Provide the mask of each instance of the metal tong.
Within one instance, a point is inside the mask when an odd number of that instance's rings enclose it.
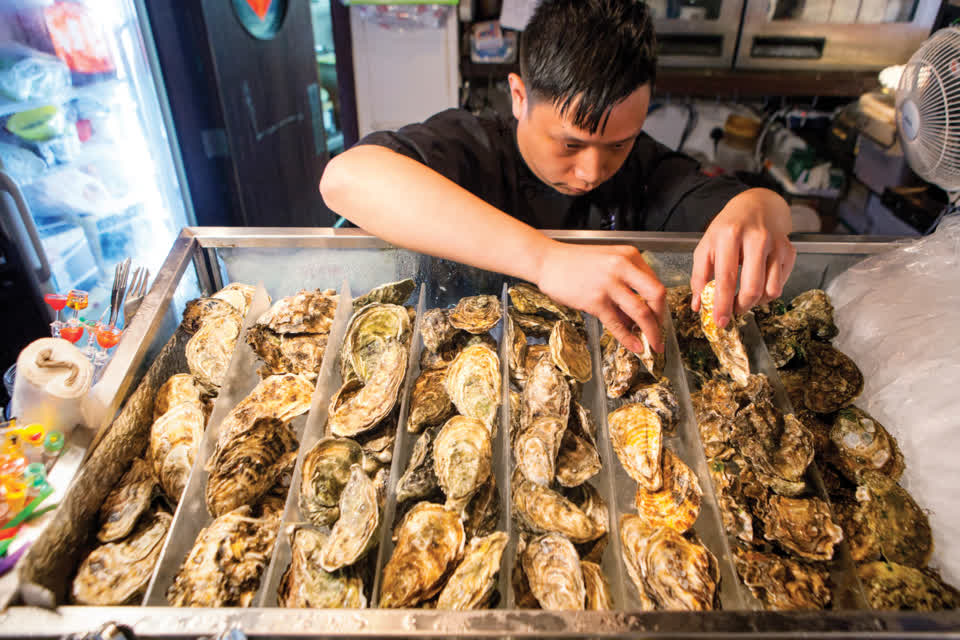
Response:
[[[117,264],[115,268],[115,274],[111,296],[111,303],[109,323],[109,328],[114,328],[123,302],[126,295],[131,260],[129,257],[122,262]]]

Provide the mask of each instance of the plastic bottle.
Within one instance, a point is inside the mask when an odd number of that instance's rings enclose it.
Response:
[[[59,457],[65,445],[65,441],[62,431],[53,430],[47,433],[43,446],[43,462],[45,469],[49,471]]]

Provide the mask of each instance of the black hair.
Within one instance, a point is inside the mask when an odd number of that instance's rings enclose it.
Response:
[[[646,83],[654,84],[656,69],[656,43],[652,17],[645,3],[639,0],[541,0],[522,36],[519,56],[521,76],[531,98],[551,100],[563,116],[576,103],[573,122],[577,127],[593,133],[604,128],[611,108]]]

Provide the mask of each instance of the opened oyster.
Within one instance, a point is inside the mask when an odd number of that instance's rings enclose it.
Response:
[[[321,550],[327,537],[326,533],[308,526],[301,526],[294,530],[291,547],[291,563],[281,578],[278,590],[278,603],[280,607],[295,608],[366,608],[367,604],[362,579],[349,570],[330,573],[322,569],[320,565]]]
[[[241,318],[245,317],[252,302],[256,289],[254,286],[241,283],[231,283],[215,293],[212,297],[226,301],[239,312]]]
[[[332,572],[353,564],[366,553],[376,541],[376,534],[380,525],[380,513],[378,496],[376,486],[359,465],[355,464],[350,467],[350,474],[346,485],[341,493],[339,507],[340,516],[334,525],[320,553],[320,565],[325,571]]]
[[[700,313],[702,329],[723,368],[735,382],[744,386],[750,373],[748,357],[741,341],[736,318],[731,318],[726,328],[721,328],[717,325],[714,311],[715,281],[711,281],[706,285],[701,293],[701,309]]]
[[[592,376],[592,366],[591,357],[585,338],[575,326],[567,322],[558,321],[551,332],[549,340],[550,354],[555,365],[566,375],[582,383],[588,382]]]
[[[467,610],[483,608],[493,595],[500,568],[501,558],[508,540],[507,533],[496,532],[484,537],[472,538],[467,546],[463,559],[450,578],[440,594],[437,603],[437,609]]]
[[[530,284],[522,282],[508,288],[508,294],[513,304],[520,313],[529,314],[545,315],[576,324],[582,325],[584,321],[581,313],[555,301],[543,293],[536,287]]]
[[[581,568],[583,575],[585,587],[585,610],[605,611],[613,609],[613,602],[609,584],[603,574],[600,566],[594,562],[582,561]]]
[[[227,372],[232,354],[242,326],[242,316],[238,313],[206,320],[186,344],[185,349],[186,360],[191,373],[206,394],[216,395]]]
[[[641,404],[625,404],[608,415],[608,425],[612,447],[628,475],[647,491],[659,491],[662,486],[662,474],[661,467],[663,434],[659,417],[652,411]]]
[[[431,353],[438,353],[445,347],[450,346],[460,331],[450,323],[449,310],[436,308],[428,310],[424,313],[421,324],[421,333],[424,345]]]
[[[812,560],[828,560],[833,558],[835,547],[843,538],[843,530],[833,521],[827,504],[818,498],[791,498],[772,494],[767,502],[762,517],[764,525],[764,538],[777,542],[781,547],[804,558]]]
[[[668,449],[664,447],[662,462],[663,484],[659,491],[649,492],[639,485],[636,494],[636,504],[639,515],[646,518],[649,525],[654,527],[667,526],[683,533],[690,529],[696,521],[700,511],[702,493],[696,475],[682,460]]]
[[[204,432],[206,417],[198,395],[196,400],[183,401],[166,410],[156,419],[151,427],[147,456],[164,492],[173,503],[177,503],[185,487]],[[164,390],[167,385],[161,388],[161,398]]]
[[[446,497],[446,508],[462,515],[467,504],[482,484],[486,482],[491,474],[492,460],[492,444],[489,432],[483,422],[477,419],[463,416],[453,416],[443,427],[437,435],[433,448],[434,470],[439,483]]]
[[[497,527],[501,513],[501,505],[500,496],[496,483],[495,477],[492,473],[488,480],[477,490],[466,507],[462,519],[465,532],[468,539],[485,536],[493,532]]]
[[[348,325],[341,351],[341,375],[345,381],[350,378],[349,371],[352,370],[365,385],[369,385],[373,376],[382,368],[385,354],[393,342],[399,343],[406,356],[406,348],[412,333],[410,316],[403,306],[374,303],[365,307],[353,315]]]
[[[451,325],[457,328],[473,334],[483,334],[488,332],[498,324],[502,315],[500,300],[494,295],[479,295],[462,298],[454,308],[450,310],[448,318]]]
[[[419,433],[427,426],[440,425],[455,413],[455,409],[445,388],[446,369],[423,370],[414,383],[411,395],[409,414],[407,422],[407,430],[412,433]]]
[[[508,309],[508,315],[524,333],[532,337],[547,338],[552,330],[555,320],[550,320],[540,315],[520,313],[514,306]]]
[[[486,426],[492,437],[496,432],[496,422],[500,403],[502,379],[499,358],[494,350],[481,343],[464,348],[447,370],[445,388],[449,397],[459,412],[464,416],[478,419]]]
[[[124,540],[103,545],[93,550],[82,562],[72,585],[72,598],[78,605],[109,606],[129,604],[144,593],[156,563],[159,558],[173,516],[163,511],[157,511],[143,518],[138,528]]]
[[[757,599],[761,601],[768,610],[793,610],[823,609],[830,603],[832,595],[827,585],[828,572],[824,569],[811,564],[803,563],[773,554],[737,549],[735,557],[736,568],[741,579]]]
[[[396,545],[390,558],[383,570],[380,600],[380,606],[384,608],[408,608],[432,597],[441,590],[445,579],[462,558],[465,545],[465,533],[459,516],[441,505],[420,501],[403,519],[396,534]]]
[[[190,334],[196,333],[206,321],[227,316],[235,316],[241,312],[227,301],[218,298],[208,297],[202,297],[187,302],[182,319],[181,326]]]
[[[434,458],[433,453],[436,428],[432,427],[426,429],[419,437],[414,445],[407,468],[399,480],[396,487],[397,502],[401,503],[411,499],[422,499],[431,496],[440,486],[434,470]]]
[[[811,410],[818,413],[831,413],[851,404],[863,390],[864,380],[861,371],[850,358],[830,345],[812,341],[805,349],[808,362],[808,371],[806,385],[804,392],[804,404]]]
[[[554,533],[550,533],[531,539],[522,554],[522,567],[532,593],[543,609],[551,610],[585,610],[586,588],[579,557],[572,543],[564,536]]]
[[[652,527],[640,516],[629,514],[621,518],[620,533],[623,546],[624,562],[639,595],[644,610],[676,610],[701,611],[714,609],[717,603],[719,574],[717,560],[707,548],[698,542],[688,539],[671,527]]]
[[[406,345],[396,339],[391,338],[382,341],[382,349],[379,353],[379,360],[374,364],[370,375],[363,387],[348,396],[340,392],[332,399],[328,427],[332,434],[343,437],[351,437],[372,429],[391,412],[396,404],[401,385],[406,373],[408,353]],[[355,384],[348,380],[343,388],[355,388]]]
[[[515,472],[511,489],[515,517],[525,529],[533,533],[558,533],[574,542],[582,543],[597,539],[606,532],[606,527],[600,528],[592,518],[571,501],[549,488],[530,481]]]
[[[943,582],[936,573],[929,570],[924,571],[892,562],[877,561],[860,565],[857,569],[857,573],[863,586],[868,603],[875,609],[884,610],[888,609],[897,610],[932,611],[958,608],[960,604],[960,595],[957,590]]]
[[[830,431],[830,437],[833,447],[829,457],[836,467],[849,479],[858,484],[863,484],[876,493],[883,493],[891,488],[900,479],[905,467],[904,458],[895,440],[885,427],[861,409],[854,406],[842,409],[837,413]]]
[[[136,458],[117,484],[107,496],[100,508],[100,530],[96,538],[103,543],[120,540],[128,535],[133,529],[141,515],[148,510],[159,488],[150,464],[141,458]]]
[[[353,307],[354,311],[361,309],[365,306],[375,303],[401,305],[408,300],[416,287],[416,282],[412,279],[408,278],[400,281],[384,284],[373,289],[366,294],[358,297],[353,300]]]
[[[628,402],[642,404],[656,413],[661,420],[662,428],[668,433],[672,433],[679,421],[679,404],[669,379],[664,377],[657,382],[637,385],[631,388],[626,398]]]
[[[339,505],[342,492],[349,479],[351,466],[362,463],[363,455],[361,447],[352,439],[328,437],[320,440],[304,457],[302,468],[302,481],[300,489],[299,504],[301,512],[310,522],[318,526],[332,525],[340,516]]]

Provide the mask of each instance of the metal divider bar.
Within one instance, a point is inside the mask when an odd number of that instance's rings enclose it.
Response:
[[[511,490],[511,431],[510,380],[509,373],[511,345],[508,340],[507,324],[508,285],[504,282],[501,292],[501,312],[502,310],[499,352],[501,377],[501,400],[498,435],[500,445],[498,450],[495,441],[493,450],[494,462],[493,468],[500,497],[501,511],[498,529],[507,533],[507,543],[502,555],[498,586],[501,596],[498,609],[514,609],[514,598],[511,579],[516,548],[513,529]]]

